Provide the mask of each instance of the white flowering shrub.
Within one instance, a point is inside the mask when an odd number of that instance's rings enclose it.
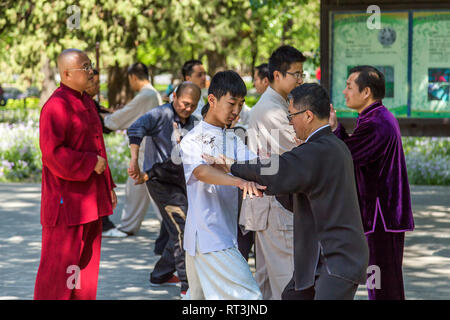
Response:
[[[38,113],[29,116],[27,121],[20,121],[13,123],[6,123],[0,122],[0,182],[40,182],[42,166],[39,144]],[[410,184],[425,185],[450,185],[450,138],[446,137],[441,138],[421,137],[403,137],[403,144]],[[125,130],[104,135],[109,165],[111,169],[114,181],[118,183],[124,183],[128,176],[127,172],[130,156],[127,137]]]
[[[26,122],[6,123],[0,123],[0,182],[39,182],[41,178],[42,167],[41,154],[39,146],[39,132],[38,121],[30,119]],[[113,133],[104,136],[109,165],[111,169],[114,181],[121,184],[127,180],[127,169],[130,157],[130,152],[128,146],[125,130],[121,132]]]
[[[450,185],[450,137],[444,137],[440,138],[434,137],[403,137],[403,145],[408,173],[409,183],[419,185]]]

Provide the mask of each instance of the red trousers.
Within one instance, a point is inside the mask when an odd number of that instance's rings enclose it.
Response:
[[[43,227],[42,236],[42,243],[41,258],[36,280],[34,294],[34,300],[96,300],[100,255],[102,228],[102,223],[101,219],[85,224],[74,226],[68,226],[58,221],[55,227]]]

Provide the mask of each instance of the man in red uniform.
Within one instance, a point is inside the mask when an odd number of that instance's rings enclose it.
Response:
[[[42,244],[41,259],[37,275],[34,294],[34,299],[96,299],[102,230],[101,217],[111,215],[117,203],[117,198],[113,190],[115,186],[108,166],[101,124],[93,101],[88,94],[84,92],[93,76],[91,61],[84,52],[76,49],[66,49],[58,56],[58,67],[61,78],[61,85],[52,95],[42,108],[40,119],[40,146],[42,153],[42,195],[41,204]]]

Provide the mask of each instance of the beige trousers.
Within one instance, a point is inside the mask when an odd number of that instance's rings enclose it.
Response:
[[[294,271],[293,232],[293,213],[283,208],[281,204],[272,196],[265,196],[262,198],[246,199],[243,203],[241,214],[240,224],[244,225],[246,230],[250,230],[255,231],[255,278],[262,293],[264,300],[280,300],[282,292],[291,279]]]

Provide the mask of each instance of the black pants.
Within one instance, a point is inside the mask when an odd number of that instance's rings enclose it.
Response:
[[[254,244],[254,231],[248,231],[244,236],[238,224],[237,238],[238,246],[238,248],[243,257],[248,261],[249,255]]]
[[[237,237],[238,249],[244,258],[248,261],[249,254],[254,244],[254,236],[255,232],[253,231],[248,231],[245,235],[243,234],[239,225],[239,219],[241,211],[242,203],[242,190],[238,189],[238,210],[237,229],[238,227],[237,233]]]
[[[108,231],[109,230],[115,228],[115,226],[113,222],[109,219],[109,216],[103,216],[102,219],[102,232]]]
[[[328,274],[326,267],[321,256],[321,258],[316,273],[315,282],[312,287],[301,290],[295,290],[295,282],[293,277],[285,288],[281,296],[282,300],[353,300],[358,286],[358,284]]]
[[[183,243],[184,231],[187,209],[187,202],[186,195],[182,192],[178,192],[173,188],[169,194],[167,191],[167,186],[157,181],[152,180],[148,180],[146,184],[150,194],[160,210],[164,227],[168,234],[169,238],[161,256],[150,275],[150,281],[154,283],[163,283],[170,279],[176,270],[181,283],[181,290],[184,291],[188,289],[188,285],[185,267],[185,252],[183,248]]]
[[[154,249],[154,253],[157,255],[162,255],[163,252],[165,247],[166,246],[169,239],[169,235],[166,229],[165,225],[161,220],[160,231],[158,238],[155,240]]]

